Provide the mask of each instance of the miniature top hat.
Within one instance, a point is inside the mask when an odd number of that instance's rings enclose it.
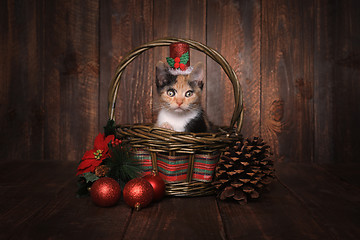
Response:
[[[190,55],[189,46],[187,43],[179,42],[175,42],[177,43],[172,43],[170,46],[170,57],[167,57],[166,60],[170,67],[170,72],[174,75],[184,75],[188,74],[192,71],[192,67],[190,67]]]

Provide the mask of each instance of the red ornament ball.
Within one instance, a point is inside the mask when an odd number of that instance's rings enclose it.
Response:
[[[142,178],[136,178],[131,180],[125,185],[125,186],[123,190],[123,197],[125,202],[131,207],[136,208],[134,209],[139,210],[142,208],[146,207],[153,199],[154,191],[150,183],[146,180]]]
[[[178,57],[177,57],[174,59],[175,63],[180,63],[181,59]]]
[[[120,186],[117,181],[111,178],[107,177],[103,177],[94,182],[92,186],[91,187],[90,193],[92,201],[97,205],[103,207],[109,207],[115,205],[119,200],[121,196],[121,190]]]
[[[181,66],[180,65],[179,63],[174,63],[174,68],[177,69]]]
[[[155,172],[152,173],[143,177],[145,179],[151,184],[154,190],[154,195],[153,199],[156,201],[157,201],[163,198],[165,194],[165,183],[163,179]]]

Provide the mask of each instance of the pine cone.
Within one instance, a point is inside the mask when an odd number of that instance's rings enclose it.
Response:
[[[270,154],[270,147],[264,143],[261,139],[255,137],[253,140],[240,138],[235,144],[227,148],[217,165],[215,171],[215,179],[213,183],[217,190],[218,196],[221,200],[232,198],[242,204],[246,204],[249,199],[255,199],[259,197],[261,190],[273,180],[274,174],[273,161],[269,158]]]
[[[103,165],[98,165],[100,166],[96,167],[95,171],[95,175],[98,177],[104,177],[110,170],[111,169],[107,166]]]

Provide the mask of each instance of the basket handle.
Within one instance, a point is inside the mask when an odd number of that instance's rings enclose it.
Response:
[[[115,74],[110,84],[108,96],[108,109],[109,119],[115,120],[115,104],[121,77],[125,69],[137,56],[146,51],[152,48],[160,46],[168,46],[173,43],[178,42],[184,42],[188,44],[191,48],[195,49],[204,53],[211,58],[220,65],[232,83],[235,103],[235,107],[230,124],[231,129],[237,124],[237,132],[240,132],[242,126],[243,120],[243,104],[242,89],[234,70],[231,67],[224,57],[215,50],[199,42],[188,39],[172,38],[165,38],[149,42],[138,47],[133,50],[126,55],[119,64],[115,72]]]

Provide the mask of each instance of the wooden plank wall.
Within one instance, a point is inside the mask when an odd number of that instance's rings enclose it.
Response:
[[[9,0],[0,2],[0,55],[0,83],[0,143],[2,156],[10,160],[35,160],[78,161],[85,150],[92,147],[94,138],[107,121],[107,93],[110,80],[119,61],[133,48],[148,41],[168,36],[194,39],[204,43],[222,53],[237,73],[244,92],[245,115],[243,131],[244,136],[261,136],[271,145],[276,161],[328,163],[357,162],[356,150],[360,148],[359,134],[360,108],[358,102],[360,91],[360,26],[360,2],[355,0],[342,1],[322,0],[289,1],[283,0],[191,0],[177,1],[165,0],[90,1],[67,0],[44,1]],[[119,123],[151,122],[156,119],[157,107],[154,88],[154,66],[158,60],[164,61],[168,53],[168,48],[158,48],[148,51],[139,57],[127,68],[122,80],[118,99],[116,116]],[[201,53],[192,50],[191,60],[194,65],[197,61],[205,62],[207,69],[206,91],[204,106],[211,120],[217,124],[228,125],[233,109],[232,89],[230,83],[218,65]]]

